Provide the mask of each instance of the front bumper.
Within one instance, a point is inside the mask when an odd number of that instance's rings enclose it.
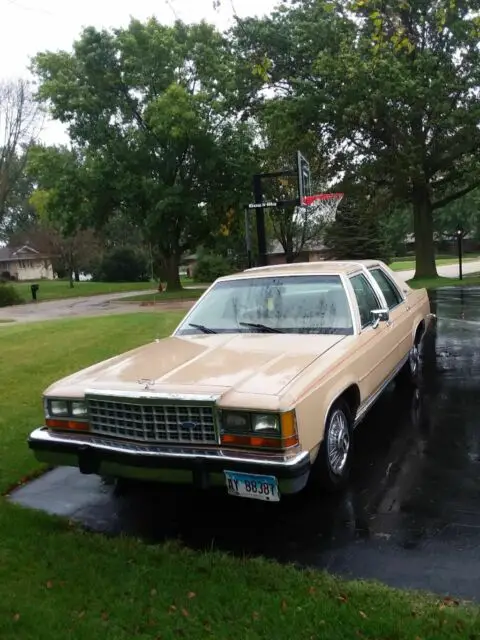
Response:
[[[28,443],[38,461],[54,466],[67,466],[78,467],[81,473],[175,484],[185,484],[204,489],[217,486],[225,486],[224,470],[277,477],[280,492],[284,494],[298,493],[306,486],[310,472],[310,457],[308,452],[302,452],[289,456],[220,450],[216,449],[203,450],[172,448],[117,441],[88,434],[77,434],[51,431],[45,427],[40,427],[30,434]]]

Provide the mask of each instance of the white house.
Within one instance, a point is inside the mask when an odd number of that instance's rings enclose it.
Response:
[[[51,259],[50,257],[41,253],[29,245],[25,245],[19,248],[5,247],[0,247],[0,277],[8,277],[12,279],[21,281],[45,279],[54,280],[54,274]]]

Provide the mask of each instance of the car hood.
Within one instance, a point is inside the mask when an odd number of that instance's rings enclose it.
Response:
[[[330,335],[230,334],[216,334],[179,337],[171,337],[148,344],[78,372],[57,382],[46,390],[45,395],[52,396],[81,397],[87,391],[140,392],[148,386],[149,393],[208,394],[223,397],[231,393],[270,396],[277,396],[313,362],[345,340],[346,336]]]

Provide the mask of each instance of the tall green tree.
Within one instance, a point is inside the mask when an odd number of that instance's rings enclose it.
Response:
[[[244,21],[235,34],[239,50],[263,52],[265,57],[264,80],[288,103],[292,102],[301,107],[303,125],[328,142],[337,168],[364,176],[374,185],[387,186],[393,197],[410,205],[413,212],[416,247],[416,277],[427,277],[436,275],[433,238],[434,212],[471,191],[479,184],[480,110],[478,91],[480,84],[480,37],[479,0],[356,0],[348,3],[338,0],[301,0],[281,5],[278,11],[264,19]]]
[[[30,151],[27,167],[28,174],[35,183],[36,187],[31,196],[29,201],[38,216],[42,228],[51,230],[52,248],[59,257],[70,277],[70,284],[73,288],[73,272],[78,273],[81,252],[92,238],[86,232],[91,215],[97,203],[94,198],[98,179],[93,163],[88,164],[84,155],[78,150],[65,147],[47,147],[37,146]]]
[[[67,124],[71,140],[102,162],[106,172],[105,183],[118,200],[114,205],[123,207],[146,233],[160,259],[160,268],[170,289],[180,288],[178,268],[182,252],[194,249],[209,233],[213,225],[219,226],[227,211],[244,199],[245,190],[250,188],[252,133],[248,124],[240,121],[236,109],[235,67],[228,40],[210,26],[203,24],[188,26],[178,22],[172,27],[162,25],[153,19],[145,23],[133,20],[127,28],[104,31],[88,28],[74,45],[72,53],[40,53],[32,65],[40,83],[39,98],[50,106],[53,117]],[[96,210],[97,222],[105,221],[116,207],[110,205]]]

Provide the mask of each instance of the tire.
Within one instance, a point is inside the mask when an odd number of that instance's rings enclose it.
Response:
[[[417,338],[409,352],[407,360],[398,374],[397,381],[401,386],[405,386],[418,385],[421,377],[421,361],[420,357],[421,339]]]
[[[326,421],[324,437],[312,469],[310,480],[312,487],[319,488],[328,492],[338,491],[344,488],[348,482],[353,458],[353,422],[350,408],[345,400],[339,399],[332,407]]]

